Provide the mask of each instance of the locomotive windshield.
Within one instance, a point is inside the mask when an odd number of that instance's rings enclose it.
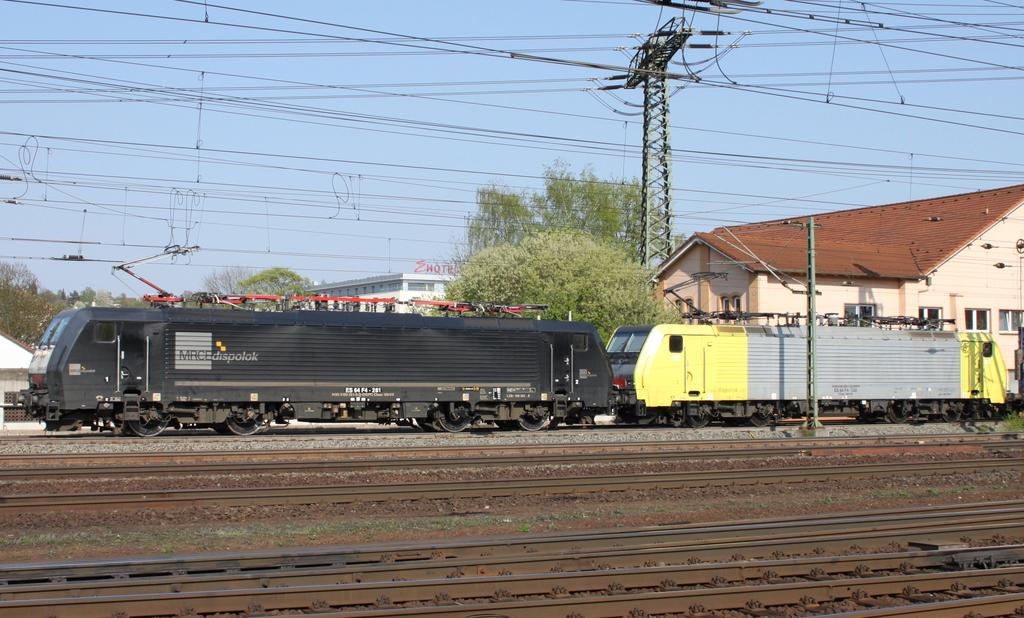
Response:
[[[54,345],[60,336],[70,319],[69,317],[58,317],[53,320],[47,328],[42,337],[39,343],[39,346]]]
[[[621,388],[632,388],[633,384],[635,367],[640,351],[653,328],[652,324],[642,326],[628,326],[617,329],[610,339],[607,349],[607,354],[612,370],[615,383]]]
[[[641,331],[624,331],[621,329],[615,332],[610,340],[607,350],[608,353],[639,353],[650,331],[650,326],[646,329]]]

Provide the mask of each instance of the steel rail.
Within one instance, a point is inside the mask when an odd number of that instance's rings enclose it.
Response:
[[[931,462],[842,466],[758,469],[675,473],[654,473],[635,476],[612,475],[492,480],[464,480],[458,481],[258,488],[231,488],[50,494],[10,494],[0,499],[0,514],[33,513],[73,510],[112,510],[116,509],[257,506],[470,498],[487,498],[522,495],[546,495],[669,489],[787,483],[802,483],[858,479],[1005,472],[1024,469],[1024,458],[943,462],[939,465]]]
[[[710,450],[717,456],[739,457],[747,450],[757,457],[759,448],[766,454],[793,452],[805,455],[822,455],[841,454],[854,447],[869,452],[873,448],[898,446],[921,452],[983,449],[988,450],[1011,450],[1024,448],[1024,434],[1013,432],[994,434],[946,434],[914,436],[867,436],[822,438],[791,438],[693,441],[683,440],[640,442],[607,442],[545,443],[512,445],[470,444],[435,444],[413,447],[285,449],[268,448],[274,441],[246,440],[237,442],[253,448],[226,450],[196,450],[190,447],[203,443],[195,439],[181,444],[189,449],[136,452],[124,451],[91,453],[29,454],[0,454],[0,468],[39,466],[46,467],[74,467],[125,464],[127,459],[133,465],[154,464],[180,464],[184,458],[191,464],[233,462],[274,462],[322,460],[425,458],[424,452],[431,458],[477,456],[485,457],[556,455],[611,453],[678,453],[682,456],[702,457]],[[168,443],[150,440],[145,443],[153,449],[166,447]],[[104,446],[118,446],[121,441],[106,441]],[[459,437],[439,434],[437,440]]]
[[[980,597],[936,602],[925,605],[918,604],[907,606],[881,608],[835,614],[817,614],[816,618],[964,618],[972,616],[995,617],[1015,617],[1024,614],[1024,592],[990,597]]]
[[[523,555],[511,561],[507,557],[367,565],[340,565],[302,570],[281,569],[173,575],[153,578],[128,578],[100,581],[6,585],[0,588],[0,601],[95,596],[119,596],[173,593],[190,593],[214,590],[290,587],[302,585],[365,584],[386,582],[491,577],[495,584],[508,583],[507,576],[543,573],[563,573],[603,570],[633,576],[642,572],[647,579],[669,577],[678,586],[736,585],[746,580],[795,577],[823,579],[858,576],[885,571],[902,571],[932,569],[960,569],[980,565],[989,568],[1024,562],[1024,545],[873,554],[814,556],[780,559],[760,559],[716,563],[686,564],[688,546],[680,546],[673,552],[664,547],[658,548],[659,561],[641,551],[629,550],[578,553],[572,557]],[[514,597],[531,593],[517,590],[513,582],[505,587]]]
[[[904,573],[788,581],[765,571],[761,582],[751,586],[746,579],[733,587],[710,580],[699,589],[681,589],[676,580],[688,567],[667,567],[564,573],[556,573],[355,584],[338,583],[270,588],[253,588],[115,596],[33,599],[0,601],[0,613],[33,618],[65,613],[81,618],[105,618],[118,615],[137,616],[184,615],[238,612],[301,612],[311,609],[322,615],[373,616],[421,616],[426,615],[479,616],[481,611],[521,617],[527,610],[566,608],[567,602],[588,617],[628,615],[638,609],[650,614],[677,612],[684,607],[698,605],[705,611],[800,605],[808,608],[827,602],[895,596],[927,606],[934,594],[985,589],[1024,596],[1024,566],[972,571]],[[522,599],[544,597],[543,601]]]
[[[121,465],[69,463],[67,455],[35,459],[34,467],[0,467],[0,481],[45,481],[81,478],[142,478],[192,476],[217,476],[237,474],[237,469],[225,468],[225,463],[255,463],[263,461],[266,453],[256,454],[225,453],[225,459],[214,463],[166,462],[163,455],[155,459],[142,454],[127,454],[119,459],[133,461]],[[302,456],[310,456],[308,451],[282,453],[284,460],[274,460],[273,474],[300,473],[340,473],[362,471],[469,468],[520,466],[558,466],[580,463],[580,452],[571,453],[534,453],[525,458],[521,455],[480,455],[433,457],[418,457],[405,454],[399,457],[348,458],[316,453],[321,458],[305,460]],[[842,456],[893,453],[971,452],[1024,450],[1024,441],[1012,443],[991,441],[977,444],[936,444],[844,445],[814,448],[805,446],[779,446],[763,448],[735,448],[726,452],[715,452],[715,459],[736,459],[778,457]],[[654,458],[659,462],[701,460],[709,458],[708,451],[690,450],[660,451],[630,451],[621,452],[586,452],[586,464],[647,462]],[[192,453],[179,453],[176,458],[194,458]],[[0,457],[0,464],[7,458]]]
[[[883,546],[891,544],[955,542],[965,537],[989,539],[993,536],[1019,535],[1020,522],[1024,516],[1024,501],[1004,502],[819,515],[813,518],[789,517],[750,521],[717,522],[607,530],[585,533],[503,537],[444,541],[404,542],[345,547],[237,552],[68,563],[2,565],[3,586],[61,581],[71,586],[100,580],[213,574],[229,572],[265,572],[345,567],[369,574],[382,565],[392,568],[402,565],[421,566],[442,563],[458,569],[458,560],[490,562],[498,558],[511,572],[520,572],[517,562],[524,558],[546,561],[550,567],[565,570],[592,569],[610,559],[627,566],[637,565],[629,560],[655,561],[680,560],[704,562],[733,559],[740,552],[762,558],[776,554],[839,552],[848,550],[851,544]],[[599,553],[605,556],[600,562],[589,557]]]

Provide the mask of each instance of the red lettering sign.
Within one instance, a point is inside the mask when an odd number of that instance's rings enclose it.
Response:
[[[453,264],[448,264],[430,263],[425,260],[420,260],[416,262],[417,266],[413,273],[446,274],[455,275],[459,274],[459,270],[457,266]]]

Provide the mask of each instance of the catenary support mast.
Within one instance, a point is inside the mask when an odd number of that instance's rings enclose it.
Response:
[[[653,34],[638,51],[631,63],[632,72],[625,84],[626,88],[643,87],[644,94],[643,135],[643,158],[641,200],[641,245],[639,255],[641,262],[648,265],[654,265],[667,258],[673,249],[672,240],[671,152],[667,77],[666,70],[670,60],[692,34],[684,18],[675,16]]]

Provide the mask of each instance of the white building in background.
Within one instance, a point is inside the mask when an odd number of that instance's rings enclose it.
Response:
[[[401,302],[420,300],[444,300],[445,284],[452,276],[432,273],[394,273],[365,278],[314,285],[306,290],[309,295],[320,296],[367,299],[392,299],[398,301],[395,310],[399,312],[410,312],[412,307]],[[367,311],[386,311],[384,303],[362,302],[359,310]]]
[[[28,369],[33,356],[33,350],[0,330],[0,394],[18,391],[28,387]],[[4,400],[0,400],[0,427],[7,421],[25,420],[19,416],[15,418],[12,414],[10,418],[5,419]]]

